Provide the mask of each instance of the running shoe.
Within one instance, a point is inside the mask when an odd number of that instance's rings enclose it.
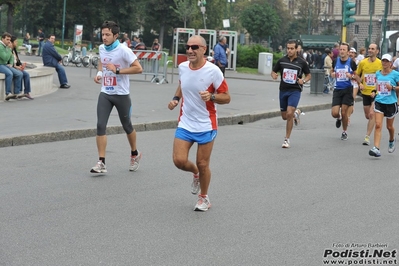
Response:
[[[336,122],[336,128],[340,128],[341,126],[341,119],[337,119]]]
[[[199,174],[193,174],[193,180],[191,186],[191,193],[195,195],[199,193],[200,187]]]
[[[294,123],[296,127],[300,122],[301,109],[300,111],[300,109],[296,109],[294,113]]]
[[[289,148],[290,147],[290,143],[288,139],[285,139],[282,145],[282,148]]]
[[[198,196],[198,200],[195,206],[194,211],[201,211],[205,212],[206,211],[211,207],[211,202],[210,204],[209,197],[207,196],[204,197],[200,195]]]
[[[95,166],[89,171],[92,173],[107,173],[107,170],[105,165],[100,159]]]
[[[139,167],[140,159],[141,161],[142,154],[139,150],[137,156],[131,156],[130,163],[129,171],[137,171]]]
[[[378,148],[374,147],[371,149],[370,148],[369,154],[370,156],[379,157],[381,156],[380,150]]]
[[[390,140],[389,143],[388,152],[391,153],[393,153],[394,152],[396,147],[395,146],[396,138],[391,142]]]
[[[369,145],[370,143],[370,139],[368,135],[366,135],[363,142],[363,145]]]
[[[341,140],[345,140],[344,141],[348,140],[348,137],[346,132],[343,132],[341,136]]]

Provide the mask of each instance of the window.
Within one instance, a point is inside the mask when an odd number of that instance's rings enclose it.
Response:
[[[372,1],[373,6],[369,5],[369,13],[370,15],[374,15],[375,13],[375,1]]]
[[[334,15],[334,0],[330,0],[328,3],[328,8],[327,13],[330,15]]]
[[[389,1],[389,11],[388,9],[389,15],[392,15],[393,9],[393,3],[392,2],[394,1],[390,0]]]
[[[361,0],[357,0],[356,3],[356,15],[360,15],[361,13]]]
[[[359,25],[355,25],[354,32],[355,34],[359,34]]]
[[[294,0],[289,0],[288,6],[289,10],[290,13],[293,14],[295,8],[294,4]]]

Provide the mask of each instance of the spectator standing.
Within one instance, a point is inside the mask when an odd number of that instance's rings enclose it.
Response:
[[[157,73],[152,77],[154,78],[158,77],[157,76],[159,65],[159,61],[157,56],[156,56],[152,58],[151,57],[152,63],[152,69],[153,73]],[[157,38],[155,38],[152,45],[151,50],[154,51],[162,51],[162,47]]]
[[[31,55],[32,44],[31,46],[30,41],[30,34],[27,32],[23,40],[23,44],[22,45],[28,49],[27,55]]]
[[[97,130],[96,141],[99,158],[97,164],[89,170],[92,173],[107,173],[105,162],[106,149],[107,143],[106,128],[109,117],[114,106],[118,111],[119,118],[128,140],[130,148],[130,162],[129,171],[137,171],[142,155],[137,149],[136,144],[136,132],[131,122],[131,117],[132,107],[130,95],[130,89],[129,74],[137,74],[142,73],[142,68],[135,54],[128,48],[120,44],[118,39],[120,28],[114,21],[105,21],[101,27],[101,31],[103,43],[99,48],[100,61],[98,65],[98,72],[94,80],[95,83],[102,85],[97,104]]]
[[[136,47],[139,42],[139,40],[137,36],[133,36],[133,42],[132,40],[130,48],[134,50],[135,48],[136,50]]]
[[[62,60],[62,56],[57,52],[54,46],[55,39],[55,35],[50,35],[47,42],[44,44],[43,49],[43,55],[42,59],[44,66],[53,67],[55,68],[58,74],[58,78],[60,83],[60,88],[66,89],[70,88],[70,84],[69,86],[65,70],[63,66],[61,64]]]
[[[10,46],[13,54],[11,62],[12,67],[22,72],[23,78],[24,89],[24,93],[23,94],[15,93],[17,94],[17,98],[21,98],[25,97],[29,99],[33,100],[33,98],[30,94],[31,90],[30,80],[30,76],[28,72],[26,70],[25,72],[26,63],[21,63],[20,59],[19,58],[18,53],[16,49],[18,46],[18,42],[17,37],[13,36],[11,37]]]
[[[332,48],[333,57],[333,61],[337,59],[337,57],[339,57],[340,52],[340,48],[338,47],[340,47],[339,43],[335,43],[333,49]]]
[[[186,46],[186,51],[188,60],[179,65],[179,84],[172,100],[168,105],[168,109],[173,110],[178,104],[181,98],[183,101],[179,115],[179,122],[175,134],[173,146],[173,161],[176,167],[184,171],[193,173],[193,179],[191,190],[191,194],[197,194],[201,191],[198,196],[197,203],[194,208],[195,211],[207,211],[211,206],[208,194],[208,190],[211,179],[210,160],[215,138],[216,138],[218,126],[217,121],[217,105],[230,103],[230,96],[227,83],[220,70],[213,64],[207,61],[204,56],[207,48],[206,40],[197,34],[188,39]],[[194,143],[198,143],[195,163],[188,159],[190,149]]]
[[[5,100],[8,101],[8,100],[17,98],[17,94],[19,94],[21,90],[22,84],[22,80],[23,74],[18,70],[13,68],[9,65],[12,59],[12,52],[10,47],[11,37],[11,33],[5,32],[2,36],[0,43],[0,73],[5,74],[5,86],[6,96]],[[11,90],[12,85],[12,81],[14,81],[14,94]]]
[[[331,50],[327,48],[326,49],[325,51],[326,55],[324,59],[324,62],[325,78],[326,76],[325,81],[324,86],[325,84],[325,89],[323,92],[327,94],[329,93],[329,91],[333,89],[333,85],[330,89],[327,85],[329,84],[333,84],[334,80],[331,76],[330,74],[332,67],[332,57],[333,55]]]
[[[224,77],[225,77],[225,69],[227,65],[227,57],[226,42],[227,40],[225,36],[220,36],[219,38],[219,42],[215,45],[214,50],[214,57],[215,63],[219,68],[222,72]]]
[[[147,50],[145,43],[144,43],[142,38],[138,38],[138,42],[136,46],[135,47],[136,50]]]
[[[38,30],[38,34],[37,39],[39,44],[38,49],[38,56],[41,56],[42,54],[42,48],[43,50],[45,36],[41,28]]]
[[[124,33],[123,36],[124,41],[126,42],[128,48],[129,47],[130,49],[131,45],[131,40],[129,38],[127,33]]]
[[[360,62],[361,61],[365,58],[365,53],[366,51],[365,47],[363,47],[359,49],[359,53],[356,58],[356,64],[358,65]]]

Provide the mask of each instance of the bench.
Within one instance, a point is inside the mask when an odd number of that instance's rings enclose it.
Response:
[[[26,68],[26,71],[30,74],[31,88],[32,91],[31,94],[34,97],[51,93],[57,90],[57,88],[54,84],[53,80],[53,76],[55,72],[55,68],[50,67],[46,67],[41,64],[37,64],[35,68]],[[5,101],[5,74],[0,73],[0,101]]]
[[[27,48],[24,46],[19,46],[17,50],[18,50],[19,53],[23,55],[27,55]],[[38,47],[32,47],[31,50],[32,54],[31,52],[31,55],[36,55],[38,50]]]

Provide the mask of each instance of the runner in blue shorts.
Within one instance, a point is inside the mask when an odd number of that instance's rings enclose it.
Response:
[[[194,208],[195,211],[207,211],[211,206],[208,193],[211,178],[210,163],[210,159],[214,141],[217,134],[217,105],[222,104],[227,104],[231,101],[227,83],[221,71],[216,65],[209,62],[204,58],[207,46],[205,39],[198,34],[189,38],[186,47],[186,52],[188,61],[184,62],[179,65],[179,85],[172,100],[168,103],[168,109],[173,110],[182,98],[182,101],[180,110],[178,127],[176,130],[173,147],[173,161],[176,167],[184,171],[193,173],[193,180],[191,186],[191,194],[198,194],[197,202]],[[194,143],[198,144],[195,163],[188,159],[189,152]]]
[[[290,148],[290,137],[294,123],[297,124],[299,119],[300,112],[297,108],[303,88],[303,84],[311,80],[310,70],[307,62],[301,57],[297,57],[297,49],[298,45],[296,40],[289,40],[286,45],[287,55],[278,60],[271,73],[272,78],[275,80],[279,77],[277,73],[280,73],[281,80],[280,82],[279,95],[281,116],[283,120],[286,120],[286,133],[282,148]],[[303,74],[306,75],[302,78]]]

